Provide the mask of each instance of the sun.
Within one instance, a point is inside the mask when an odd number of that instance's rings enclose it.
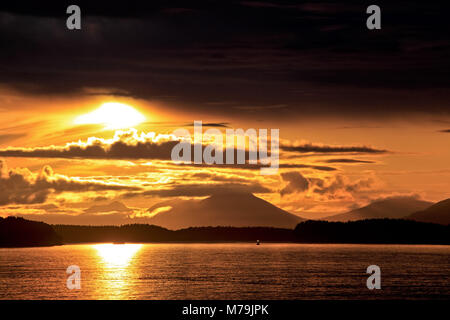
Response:
[[[146,119],[144,115],[131,106],[116,102],[108,102],[102,104],[99,108],[89,113],[78,116],[74,121],[75,124],[101,124],[105,125],[105,129],[122,129],[131,128],[145,121]]]

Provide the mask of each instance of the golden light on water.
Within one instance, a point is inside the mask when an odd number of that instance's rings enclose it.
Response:
[[[91,247],[95,250],[99,259],[98,263],[101,268],[101,275],[97,280],[95,286],[96,290],[98,290],[98,295],[100,299],[124,299],[130,297],[131,291],[132,279],[135,273],[135,269],[133,259],[143,246],[142,244],[98,244]]]
[[[105,265],[109,267],[127,267],[131,260],[135,255],[141,248],[143,244],[98,244],[93,246],[97,251],[98,254],[101,258]]]
[[[74,123],[79,125],[92,124],[98,124],[105,125],[105,129],[122,129],[131,128],[145,121],[146,117],[134,108],[128,105],[116,102],[108,102],[102,104],[99,108],[89,113],[77,117],[74,121]]]

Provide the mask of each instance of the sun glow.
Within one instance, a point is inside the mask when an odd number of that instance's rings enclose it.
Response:
[[[118,245],[112,244],[99,244],[92,247],[97,250],[98,254],[102,259],[104,263],[110,267],[123,267],[128,265],[130,261],[133,257],[141,248],[143,244],[122,244]]]
[[[99,108],[89,113],[77,117],[74,121],[75,124],[101,124],[105,125],[105,128],[113,130],[116,129],[124,129],[131,128],[145,121],[146,120],[145,116],[131,106],[125,104],[114,102],[108,102],[102,104]]]

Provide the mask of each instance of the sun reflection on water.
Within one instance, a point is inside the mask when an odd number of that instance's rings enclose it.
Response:
[[[98,244],[92,246],[97,252],[97,254],[100,258],[99,264],[102,268],[102,275],[96,280],[96,290],[100,299],[125,299],[130,298],[133,294],[130,286],[135,272],[133,269],[133,258],[143,246],[142,244]]]
[[[109,267],[124,267],[128,265],[133,257],[141,248],[143,244],[98,244],[93,246],[97,251],[99,256],[100,256],[105,264]]]

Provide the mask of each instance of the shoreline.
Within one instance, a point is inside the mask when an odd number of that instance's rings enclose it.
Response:
[[[181,244],[253,244],[257,246],[255,242],[239,241],[206,241],[200,242],[196,241],[188,242],[173,241],[157,242],[128,242],[117,244],[111,242],[105,241],[107,242],[85,242],[67,243],[55,245],[48,245],[26,246],[14,246],[6,247],[0,246],[0,249],[13,249],[36,248],[42,248],[57,247],[75,245],[91,245],[108,244],[120,246],[120,245],[133,244],[143,244],[141,245],[150,244],[154,245],[161,244],[165,245],[170,244],[178,245]],[[266,241],[268,242],[261,243],[259,247],[265,244],[307,245],[352,245],[359,246],[363,245],[372,246],[442,246],[450,246],[450,244],[446,243],[362,243],[329,242],[325,243],[317,242],[290,242],[270,241]]]

